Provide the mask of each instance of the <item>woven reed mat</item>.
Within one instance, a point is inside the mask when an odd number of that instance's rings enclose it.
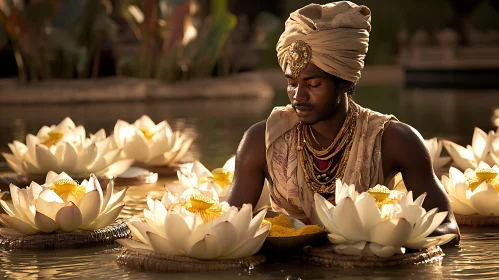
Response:
[[[403,255],[397,255],[387,258],[382,258],[374,256],[358,255],[360,256],[342,255],[334,253],[331,246],[319,248],[305,247],[304,250],[304,259],[308,262],[322,266],[336,266],[348,268],[357,267],[382,267],[409,264],[418,264],[434,262],[442,259],[445,254],[443,252],[439,246],[435,246],[418,252],[411,253],[407,253]]]
[[[21,236],[11,237],[5,236],[0,233],[0,248],[12,250],[28,250],[51,249],[62,249],[82,247],[87,247],[92,245],[105,244],[113,244],[116,239],[129,238],[130,234],[130,231],[124,219],[119,218],[107,227],[98,230],[63,233],[40,234]]]
[[[482,227],[499,226],[499,216],[492,216],[470,215],[464,215],[456,214],[455,212],[455,218],[458,225],[461,226]]]
[[[252,268],[266,261],[265,255],[256,255],[240,259],[226,260],[203,260],[182,256],[175,256],[156,253],[144,254],[126,249],[117,257],[117,262],[122,265],[131,268],[143,271],[158,272],[196,272],[215,271],[235,269],[245,269]]]

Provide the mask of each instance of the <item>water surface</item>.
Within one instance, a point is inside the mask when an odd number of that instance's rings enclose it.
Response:
[[[122,249],[115,245],[71,250],[18,252],[14,251],[0,251],[0,277],[22,279],[48,278],[55,279],[91,277],[95,279],[260,279],[401,279],[463,279],[467,278],[498,279],[499,254],[495,249],[499,241],[499,229],[470,229],[462,228],[462,248],[444,250],[447,256],[440,263],[379,269],[347,269],[319,267],[300,263],[285,264],[281,263],[265,264],[250,270],[241,270],[196,274],[158,274],[133,271],[118,265],[115,261]],[[191,150],[184,160],[200,159],[209,169],[221,166],[236,150],[244,131],[255,122],[265,119],[273,106],[287,104],[287,98],[284,92],[278,92],[273,100],[257,100],[253,99],[233,100],[222,99],[214,100],[137,103],[23,106],[0,106],[0,152],[8,151],[7,143],[16,139],[24,142],[27,133],[35,133],[43,125],[56,124],[69,115],[77,125],[84,125],[88,132],[94,132],[103,127],[109,135],[117,119],[132,122],[145,113],[158,123],[166,118],[174,129],[179,129],[196,138]],[[392,87],[360,87],[354,98],[362,106],[393,115],[417,128],[424,138],[438,137],[447,138],[462,144],[470,143],[474,127],[478,126],[487,131],[495,128],[494,123],[499,117],[499,91],[487,90],[459,90],[403,89]],[[163,185],[176,183],[171,179],[163,180],[156,185],[130,187],[125,200],[126,206],[121,216],[142,215],[146,194],[159,199],[164,193]]]

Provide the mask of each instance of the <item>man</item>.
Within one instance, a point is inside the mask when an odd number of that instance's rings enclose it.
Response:
[[[267,120],[253,125],[244,135],[237,152],[235,174],[227,199],[228,203],[239,207],[244,203],[256,204],[261,194],[265,178],[268,182],[272,208],[309,222],[313,217],[314,193],[319,193],[329,199],[334,198],[335,184],[337,178],[349,184],[355,184],[360,192],[379,184],[386,184],[398,171],[402,174],[406,188],[412,191],[415,197],[427,192],[424,206],[427,210],[438,206],[439,211],[449,211],[447,218],[434,234],[457,233],[459,242],[459,232],[447,198],[433,170],[430,157],[422,138],[416,130],[392,116],[384,115],[361,107],[352,100],[351,95],[360,76],[368,46],[370,27],[370,9],[346,1],[323,5],[311,4],[292,13],[286,23],[286,27],[277,44],[278,60],[288,82],[287,92],[291,105],[275,108]]]

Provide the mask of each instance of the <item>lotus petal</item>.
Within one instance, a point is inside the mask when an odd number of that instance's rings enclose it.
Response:
[[[36,154],[37,164],[40,168],[44,168],[40,170],[45,173],[47,171],[52,170],[59,171],[60,167],[55,156],[51,153],[47,147],[43,145],[37,145],[36,148]]]
[[[438,244],[439,246],[447,244],[449,242],[456,237],[456,234],[446,234],[438,236],[439,240],[440,240]]]
[[[81,199],[78,205],[78,207],[81,212],[82,218],[82,222],[81,224],[83,227],[91,223],[99,216],[100,212],[99,205],[101,204],[99,192],[97,190],[93,190],[93,191],[86,193]]]
[[[96,175],[99,175],[111,177],[115,177],[121,174],[127,170],[133,164],[134,160],[132,159],[123,159],[115,162],[109,165],[105,168],[101,170],[95,172]]]
[[[40,185],[33,181],[34,182],[31,182],[29,187],[27,188],[30,190],[28,194],[29,194],[29,199],[30,203],[34,200],[32,199],[37,199],[39,195],[43,190],[43,189]]]
[[[375,227],[375,226],[380,223],[381,214],[377,207],[375,198],[367,193],[363,193],[358,196],[358,199],[355,205],[363,225],[364,231],[369,231]]]
[[[58,211],[56,215],[55,220],[59,226],[59,229],[66,232],[71,232],[76,230],[82,223],[82,216],[80,211],[74,203],[70,201],[63,207]]]
[[[59,225],[53,220],[47,216],[39,212],[36,212],[34,219],[35,224],[37,228],[41,231],[46,233],[50,233],[54,231],[59,228]]]
[[[179,161],[184,157],[192,143],[194,139],[193,138],[189,138],[189,139],[184,140],[181,144],[179,149],[175,156],[170,162],[171,163]]]
[[[89,225],[85,227],[82,228],[88,230],[93,230],[103,228],[107,226],[113,222],[119,215],[124,206],[124,204],[120,205],[117,205],[112,209],[106,213],[103,214],[98,217],[94,222]]]
[[[358,242],[346,244],[342,244],[336,245],[334,247],[334,251],[339,254],[350,255],[360,255],[361,253],[364,249],[368,242],[364,241],[358,241]]]
[[[464,170],[468,168],[475,168],[476,166],[476,162],[473,153],[468,150],[465,148],[450,141],[444,139],[443,144],[446,149],[451,156],[454,161],[454,163],[459,169]]]
[[[22,165],[21,161],[14,156],[10,154],[6,153],[2,153],[2,155],[6,160],[9,166],[15,173],[23,175],[26,173]]]
[[[261,227],[262,220],[263,220],[267,212],[267,210],[265,209],[256,214],[250,222],[248,229],[239,240],[237,245],[233,247],[235,248],[234,249],[238,248],[243,245],[246,240],[248,240],[257,236],[264,232],[266,230],[267,232],[270,228],[270,224],[269,227]]]
[[[484,131],[477,127],[475,127],[473,136],[472,141],[472,147],[473,153],[477,162],[483,161],[489,151],[489,146],[488,135]]]
[[[461,202],[467,205],[472,207],[470,200],[471,193],[467,184],[463,183],[457,183],[455,186],[455,188],[456,198]]]
[[[188,256],[199,259],[213,259],[219,256],[219,243],[216,237],[210,235],[206,235],[205,237],[194,244],[189,250],[187,254]]]
[[[268,223],[263,229],[263,231],[258,235],[244,243],[239,247],[233,251],[223,256],[220,256],[219,259],[237,259],[253,255],[259,251],[268,235],[270,226]]]
[[[29,219],[26,214],[25,212],[26,202],[25,202],[22,194],[23,192],[16,186],[12,184],[10,184],[10,192],[13,204],[16,211],[18,215],[16,215],[17,218],[26,223],[30,223]]]
[[[153,229],[148,225],[138,220],[129,219],[127,223],[128,226],[131,231],[133,237],[134,237],[138,238],[141,242],[146,244],[150,244],[150,242],[147,236],[146,232],[153,232]]]
[[[328,237],[327,235],[329,241],[334,244],[341,244],[346,243],[349,241],[342,236],[337,234],[331,234],[333,233],[329,234],[328,233]]]
[[[252,219],[252,206],[249,204],[243,204],[243,205],[240,211],[234,215],[230,222],[233,226],[236,232],[235,231],[236,238],[236,242],[239,242],[244,235],[248,230]]]
[[[119,239],[115,241],[120,244],[122,246],[128,249],[139,253],[146,254],[150,254],[154,252],[154,251],[150,245],[128,239]]]
[[[488,216],[497,212],[497,205],[499,201],[499,197],[497,192],[492,185],[486,182],[481,183],[473,192],[470,198],[470,202],[473,209],[479,214],[483,216]]]
[[[191,231],[184,220],[181,216],[175,213],[169,213],[168,218],[166,221],[166,235],[170,241],[172,241],[178,248],[184,252],[188,252],[190,250],[189,237],[191,235]],[[199,228],[195,231],[199,231],[201,227],[197,227]],[[194,242],[198,242],[195,239]],[[202,234],[205,235],[204,231]],[[197,246],[202,246],[201,244]]]
[[[90,145],[82,149],[78,155],[78,160],[74,168],[74,172],[78,174],[79,173],[83,173],[81,172],[87,171],[88,166],[90,166],[96,159],[99,154],[99,151],[95,143],[91,143]]]
[[[327,200],[320,195],[318,194],[314,194],[315,205],[315,209],[319,219],[328,232],[338,234],[339,232],[334,223],[333,224],[334,219],[333,218],[332,211],[328,209],[327,203]],[[334,205],[333,208],[334,210]]]
[[[350,197],[344,197],[336,207],[333,213],[333,217],[339,231],[339,233],[347,239],[353,241],[358,241],[367,240],[368,236],[364,229],[363,225],[353,201]]]
[[[470,215],[476,213],[476,211],[465,203],[463,203],[453,196],[449,194],[448,195],[448,196],[453,212],[458,214],[465,215]]]
[[[183,255],[183,252],[176,247],[172,242],[152,232],[146,232],[148,238],[150,242],[151,246],[155,252],[160,253],[171,255]]]
[[[12,217],[15,217],[19,216],[19,215],[13,204],[5,201],[4,200],[0,200],[0,203],[2,207],[7,214]]]
[[[139,162],[145,162],[148,157],[148,147],[147,140],[144,136],[140,131],[135,131],[130,137],[126,139],[124,144],[123,149],[128,158],[134,159]]]
[[[408,241],[404,244],[405,247],[418,250],[423,249],[430,248],[430,247],[438,245],[441,239],[437,236],[433,237],[431,237],[420,239]]]
[[[160,236],[164,238],[167,238],[165,226],[165,221],[167,217],[167,211],[165,207],[160,201],[156,200],[155,201],[153,210],[154,215],[153,216],[153,222]]]
[[[62,170],[73,170],[76,165],[78,159],[78,153],[76,149],[71,143],[67,142],[63,144],[61,144],[61,147],[64,147],[63,152],[61,156],[61,160],[59,162],[59,166],[60,164]]]
[[[1,218],[2,216],[2,221],[10,228],[22,234],[29,235],[35,234],[39,232],[39,230],[33,227],[29,224],[15,217],[11,217],[7,215],[3,214],[0,214]]]
[[[125,196],[128,189],[128,187],[121,190],[115,194],[112,194],[107,206],[103,206],[104,210],[100,213],[105,213],[109,211],[111,209],[115,207],[115,206],[123,201]],[[106,195],[107,197],[107,192]]]
[[[64,206],[64,202],[54,191],[49,189],[44,189],[40,194],[35,204],[37,211],[47,216],[53,220],[55,220],[57,212]]]
[[[228,221],[217,224],[207,232],[207,236],[213,236],[218,242],[218,255],[223,255],[232,251],[231,248],[237,243],[238,239],[238,233],[236,228],[233,224]]]
[[[370,243],[365,247],[368,248],[375,255],[382,258],[387,258],[392,256],[401,251],[401,247],[399,246],[385,246],[375,243]]]
[[[385,246],[402,246],[409,236],[410,236],[412,227],[410,223],[404,218],[398,218],[400,219],[395,219],[384,221],[376,225],[371,232],[371,236],[369,241]]]
[[[427,213],[421,220],[417,222],[414,228],[409,237],[409,241],[415,240],[419,239],[424,238],[434,231],[443,221],[446,217],[448,213],[447,211],[443,212],[436,213],[437,207],[427,212]]]

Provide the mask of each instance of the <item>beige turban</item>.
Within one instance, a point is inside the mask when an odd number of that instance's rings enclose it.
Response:
[[[312,50],[311,62],[326,72],[333,75],[349,81],[355,82],[360,78],[364,63],[364,58],[368,50],[369,34],[371,29],[369,8],[357,5],[348,1],[342,1],[323,5],[311,4],[291,13],[285,24],[285,29],[277,44],[277,53],[280,66],[285,72],[288,65],[288,50],[291,44],[297,40],[304,41]]]

